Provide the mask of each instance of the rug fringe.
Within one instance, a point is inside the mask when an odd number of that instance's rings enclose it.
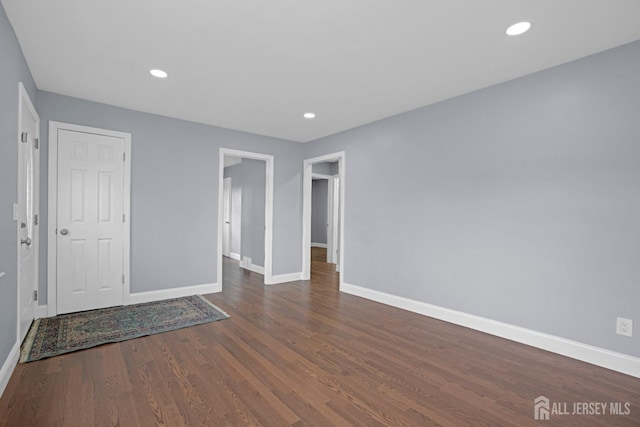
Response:
[[[26,337],[22,344],[20,354],[19,363],[25,363],[28,358],[36,335],[41,319],[35,319],[32,324]]]
[[[208,304],[222,313],[229,318],[230,318],[230,315],[219,307],[211,302],[206,298],[202,295],[197,295],[199,298]]]

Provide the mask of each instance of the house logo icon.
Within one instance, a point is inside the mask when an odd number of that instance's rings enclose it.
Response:
[[[548,398],[542,395],[541,395],[534,399],[534,420],[549,420],[550,410],[549,412],[550,406],[550,402]]]

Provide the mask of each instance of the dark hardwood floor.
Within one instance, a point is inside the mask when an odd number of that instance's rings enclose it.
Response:
[[[640,426],[640,380],[628,376],[450,324],[338,292],[338,276],[324,260],[324,251],[313,249],[312,280],[264,287],[261,276],[240,269],[234,260],[224,260],[224,291],[207,297],[232,316],[227,320],[104,346],[18,366],[0,402],[0,426],[240,426],[249,425],[386,426],[390,425],[501,426],[570,425],[581,426]],[[630,415],[551,415],[550,421],[534,421],[533,400],[541,394],[556,402],[567,402],[569,412],[574,402],[630,402]]]

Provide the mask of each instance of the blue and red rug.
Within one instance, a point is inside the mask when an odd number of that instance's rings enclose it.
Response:
[[[201,296],[191,296],[160,301],[125,306],[121,306],[61,315],[55,317],[38,319],[34,321],[22,346],[20,363],[38,360],[92,347],[107,343],[117,342],[229,318],[228,314]]]

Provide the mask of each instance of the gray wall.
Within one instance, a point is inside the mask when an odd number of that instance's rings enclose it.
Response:
[[[327,224],[328,220],[327,215],[328,180],[314,180],[312,183],[312,204],[311,227],[311,243],[327,243]],[[332,176],[338,174],[338,162],[324,162],[312,164],[312,172],[319,174]]]
[[[441,306],[640,357],[640,332],[632,338],[615,335],[616,315],[640,321],[640,48],[640,41],[609,51],[306,144],[306,158],[346,150],[345,282],[356,285]]]
[[[331,167],[329,162],[325,162],[321,163],[317,163],[312,165],[312,173],[322,174],[326,175],[330,175],[331,173]]]
[[[316,163],[312,165],[312,173],[327,175],[334,175],[338,174],[338,162],[324,162],[320,163]]]
[[[241,231],[242,225],[241,221],[242,203],[242,175],[237,167],[237,165],[224,168],[224,178],[231,178],[231,187],[230,220],[231,235],[230,238],[230,252],[240,255],[241,251]]]
[[[266,165],[264,161],[244,159],[241,165],[243,174],[242,201],[242,250],[241,254],[243,258],[248,257],[252,259],[252,264],[263,267],[265,254],[264,250],[265,205]]]
[[[312,180],[312,201],[311,224],[311,242],[327,244],[327,224],[328,220],[327,216],[328,212],[328,180],[324,179]]]
[[[52,120],[132,133],[131,291],[139,292],[216,282],[218,192],[218,160],[220,147],[275,155],[273,274],[283,274],[301,271],[301,221],[302,189],[301,166],[303,149],[302,144],[153,115],[40,91],[37,106],[42,122],[42,159],[48,157],[48,121]],[[42,212],[42,240],[40,292],[46,294],[46,212]],[[41,187],[47,188],[47,161],[42,163]],[[41,206],[47,206],[46,192],[41,199]]]
[[[231,251],[239,254],[243,257],[250,257],[254,265],[264,267],[264,261],[265,253],[264,249],[265,206],[266,162],[257,160],[244,159],[240,164],[225,168],[224,176],[232,179],[231,228]]]
[[[18,126],[18,82],[23,83],[33,103],[36,104],[36,88],[20,47],[3,8],[0,3],[0,271],[7,274],[0,279],[0,367],[4,363],[16,341],[17,297],[17,235],[16,222],[12,220],[12,204],[17,202]]]

